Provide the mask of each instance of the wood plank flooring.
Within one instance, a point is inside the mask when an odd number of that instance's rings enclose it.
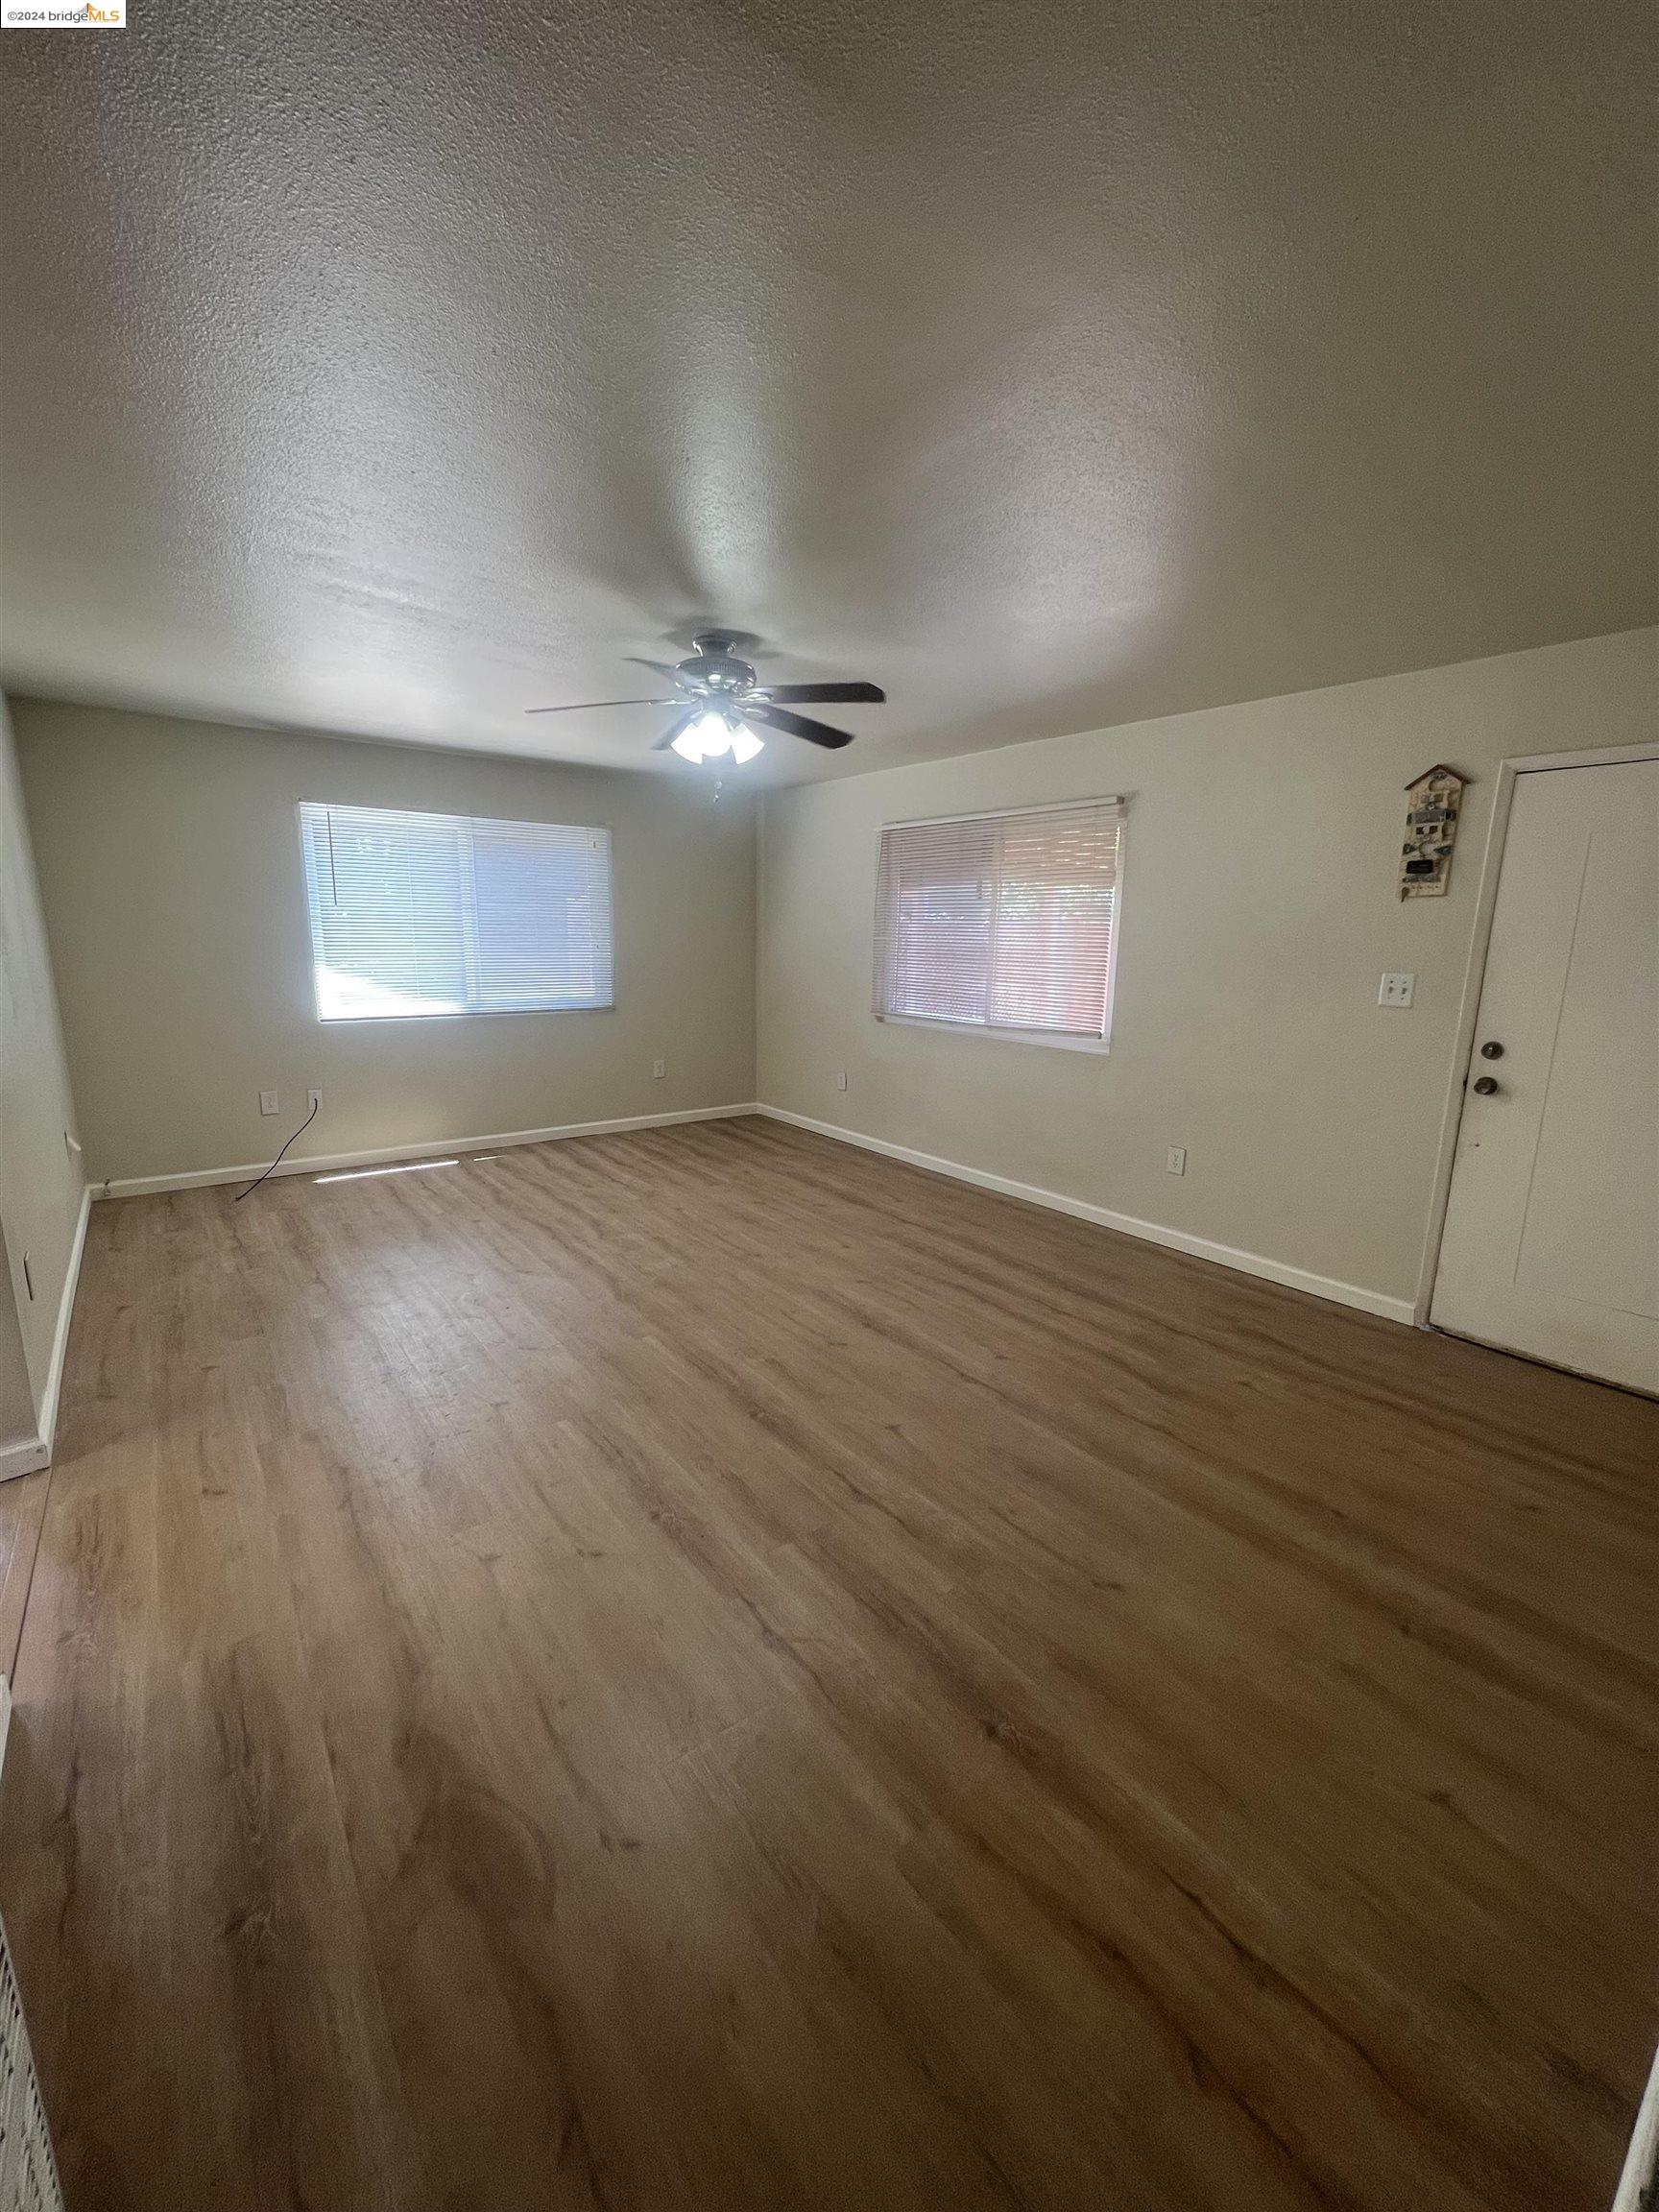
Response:
[[[47,1470],[0,1482],[0,1674],[12,1675],[50,1479]]]
[[[1605,2212],[1658,2030],[1654,1867],[1659,1826],[1659,1405],[1334,1308],[769,1123],[736,1120],[517,1150],[431,1172],[143,1198],[95,1207],[0,1798],[0,1882],[72,2212],[343,2208],[1170,2212]]]

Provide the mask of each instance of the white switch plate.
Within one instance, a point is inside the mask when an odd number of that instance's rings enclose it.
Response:
[[[1409,974],[1383,974],[1381,978],[1378,998],[1379,1006],[1410,1007],[1412,1003],[1415,976]]]
[[[279,1094],[274,1090],[262,1090],[259,1094],[259,1110],[261,1115],[267,1117],[276,1116],[279,1110]]]
[[[1187,1156],[1186,1147],[1168,1147],[1166,1155],[1166,1172],[1179,1177],[1185,1173]]]
[[[665,1077],[666,1070],[666,1064],[664,1059],[659,1058],[653,1061],[653,1079],[661,1079]]]
[[[836,1089],[840,1092],[845,1092],[848,1088],[848,1076],[846,1070],[838,1070],[836,1074]]]

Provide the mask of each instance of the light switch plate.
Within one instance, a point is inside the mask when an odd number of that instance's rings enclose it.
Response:
[[[846,1070],[838,1070],[835,1079],[837,1092],[845,1092],[848,1088],[848,1076]]]
[[[1187,1158],[1186,1148],[1173,1146],[1168,1148],[1166,1155],[1166,1173],[1177,1176],[1184,1175]]]
[[[279,1094],[274,1090],[262,1090],[259,1094],[259,1110],[261,1115],[267,1117],[276,1116],[279,1110]]]
[[[653,1061],[653,1079],[661,1079],[665,1077],[666,1070],[666,1064],[664,1059],[660,1058]]]
[[[1378,998],[1379,1005],[1407,1008],[1412,1005],[1415,977],[1410,974],[1383,974],[1381,978]]]

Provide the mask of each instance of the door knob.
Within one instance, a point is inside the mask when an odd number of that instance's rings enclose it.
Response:
[[[1479,1049],[1482,1057],[1489,1060],[1496,1060],[1503,1056],[1504,1047],[1501,1043],[1494,1040],[1482,1044]]]
[[[1496,1094],[1501,1089],[1496,1079],[1490,1076],[1481,1076],[1475,1081],[1472,1087],[1477,1095],[1489,1096]]]

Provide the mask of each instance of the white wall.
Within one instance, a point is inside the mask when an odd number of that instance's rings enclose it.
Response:
[[[232,1166],[270,1156],[318,1083],[327,1111],[301,1149],[314,1156],[761,1098],[794,1112],[1404,1302],[1413,1296],[1496,767],[1503,756],[1636,741],[1659,732],[1659,634],[1650,630],[802,787],[766,801],[757,975],[752,817],[741,801],[713,805],[708,785],[17,701],[13,709],[73,1076],[93,1173],[121,1179]],[[301,798],[611,824],[616,851],[618,1005],[614,1012],[323,1026],[314,1019],[294,807]],[[1117,1025],[1107,1057],[878,1023],[869,1007],[877,833],[883,821],[1106,793],[1130,799]],[[1473,775],[1450,898],[1400,903],[1395,873],[1407,779],[1441,757]],[[68,1112],[44,1045],[45,1080],[5,1112],[32,1132],[3,1221],[50,1251],[62,1248],[75,1181],[42,1163]],[[1417,974],[1411,1011],[1377,1008],[1378,974],[1398,968]],[[10,866],[5,929],[14,945],[27,936]],[[34,1029],[48,1035],[36,927]],[[1185,1179],[1164,1173],[1168,1144],[1189,1148]],[[258,1090],[283,1093],[278,1120],[257,1115]],[[37,1314],[32,1374],[50,1343]]]
[[[708,783],[215,725],[19,699],[12,702],[89,1172],[112,1180],[205,1171],[268,1159],[303,1114],[307,1087],[323,1090],[325,1109],[290,1158],[354,1152],[744,1101],[754,1097],[754,812],[730,787],[717,806]],[[316,1020],[296,806],[302,800],[610,826],[613,841],[617,1004],[613,1009],[323,1025]],[[259,1116],[259,1090],[278,1090],[280,1117]]]
[[[0,700],[0,1257],[5,1261],[5,1286],[0,1288],[0,1448],[36,1436],[49,1393],[53,1351],[81,1208],[84,1177],[64,1140],[76,1126],[11,725]],[[27,1254],[33,1296],[24,1278]]]
[[[769,796],[764,806],[758,966],[759,1094],[767,1103],[1406,1302],[1414,1295],[1497,764],[1503,756],[1626,743],[1659,734],[1659,632],[1647,630],[878,773]],[[871,1011],[872,931],[878,829],[887,821],[1116,793],[1130,799],[1113,1050],[1103,1057],[878,1022]],[[1401,903],[1395,891],[1407,781],[1442,758],[1471,776],[1449,897]],[[1415,973],[1415,1004],[1407,1012],[1376,1006],[1382,971]],[[1167,1146],[1188,1147],[1186,1177],[1166,1174]]]

